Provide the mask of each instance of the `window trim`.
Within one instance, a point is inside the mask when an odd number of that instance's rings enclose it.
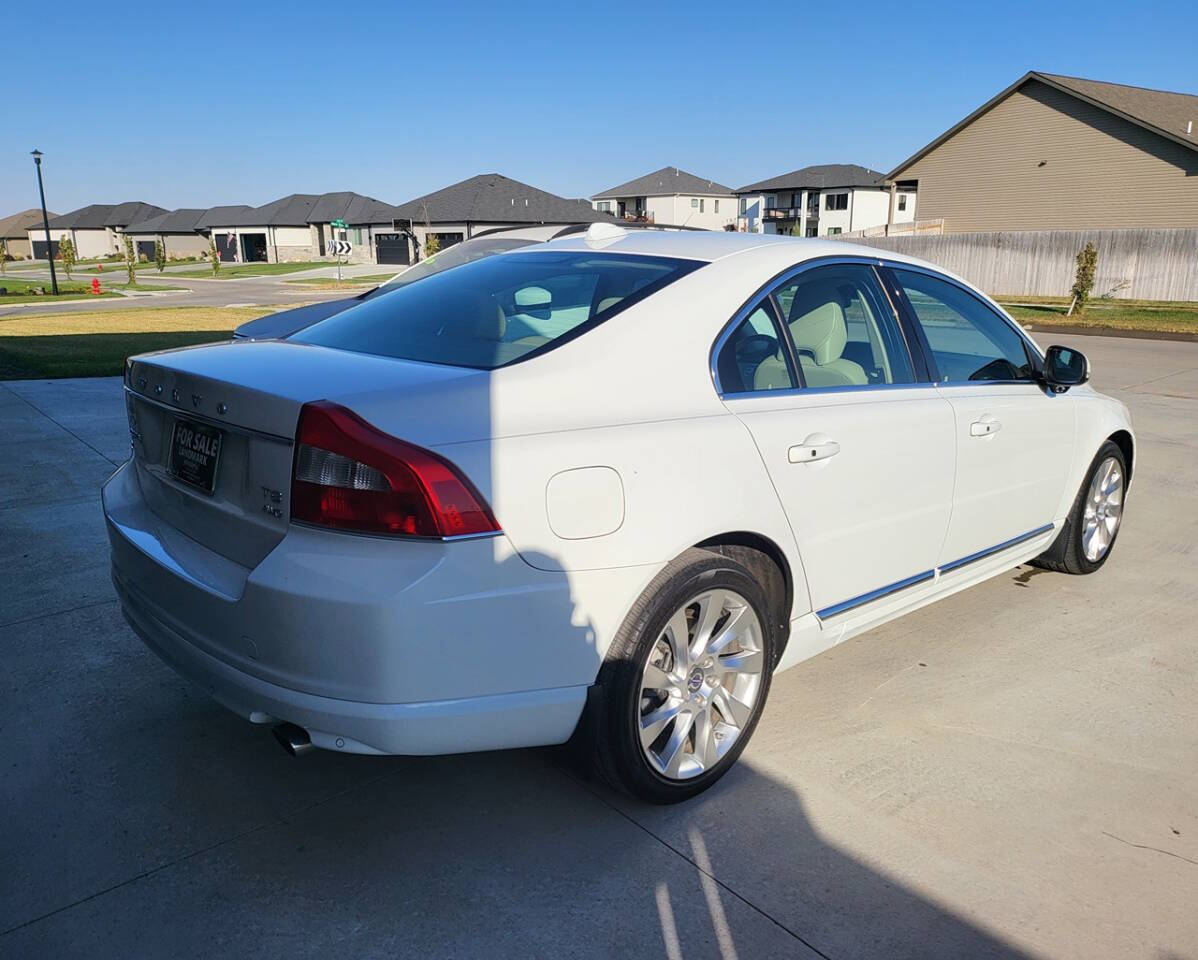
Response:
[[[752,294],[725,325],[715,339],[709,355],[709,371],[719,399],[762,398],[893,389],[934,387],[926,361],[922,341],[914,342],[881,272],[889,263],[879,258],[860,256],[827,256],[812,259],[785,269],[766,282]],[[871,384],[822,387],[808,387],[803,377],[789,330],[781,319],[782,314],[775,297],[776,290],[801,274],[821,266],[854,265],[872,268],[879,286],[888,301],[908,353],[916,382],[910,383]],[[792,367],[792,379],[801,385],[787,390],[751,391],[723,391],[718,372],[718,357],[723,346],[741,324],[767,298],[771,301],[775,322],[785,328],[779,330],[786,347],[788,362]],[[933,271],[924,271],[933,276],[941,276]]]
[[[1042,388],[1043,354],[1022,328],[997,305],[962,282],[944,273],[918,265],[886,260],[879,265],[894,290],[887,289],[888,295],[897,300],[916,336],[930,378],[936,387],[981,387],[997,385],[1034,385]],[[965,293],[994,315],[1019,337],[1033,371],[1033,377],[1025,379],[942,381],[934,356],[924,331],[899,279],[895,274],[896,269],[918,273],[949,284]]]

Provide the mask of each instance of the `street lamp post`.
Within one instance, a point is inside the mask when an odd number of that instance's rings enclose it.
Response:
[[[53,251],[48,223],[41,168],[41,161],[43,154],[36,148],[32,153],[37,171],[41,208],[47,247],[47,253],[51,274],[52,292],[56,297],[59,293],[54,264]]]

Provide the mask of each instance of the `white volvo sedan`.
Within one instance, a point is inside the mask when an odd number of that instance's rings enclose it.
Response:
[[[959,279],[907,257],[845,243],[726,233],[660,233],[599,225],[580,235],[466,264],[356,306],[282,341],[218,343],[131,358],[124,383],[133,454],[103,487],[115,586],[131,626],[156,653],[236,713],[274,729],[293,753],[314,747],[365,754],[430,754],[581,742],[609,781],[651,802],[679,801],[706,789],[737,760],[764,709],[772,675],[872,627],[1030,560],[1062,572],[1093,573],[1114,546],[1133,466],[1134,440],[1126,407],[1090,388],[1086,358],[1068,347],[1042,351],[991,300]]]

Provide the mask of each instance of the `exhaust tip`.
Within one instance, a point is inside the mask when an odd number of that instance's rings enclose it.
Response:
[[[283,723],[273,727],[272,732],[276,739],[287,753],[294,757],[300,757],[308,754],[316,749],[311,742],[309,735],[305,730],[297,725],[288,723]]]

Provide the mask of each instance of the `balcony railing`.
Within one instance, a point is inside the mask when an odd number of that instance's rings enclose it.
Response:
[[[764,209],[763,219],[799,220],[801,217],[802,207],[768,207]],[[806,216],[809,222],[814,222],[818,221],[818,212],[808,208]]]

